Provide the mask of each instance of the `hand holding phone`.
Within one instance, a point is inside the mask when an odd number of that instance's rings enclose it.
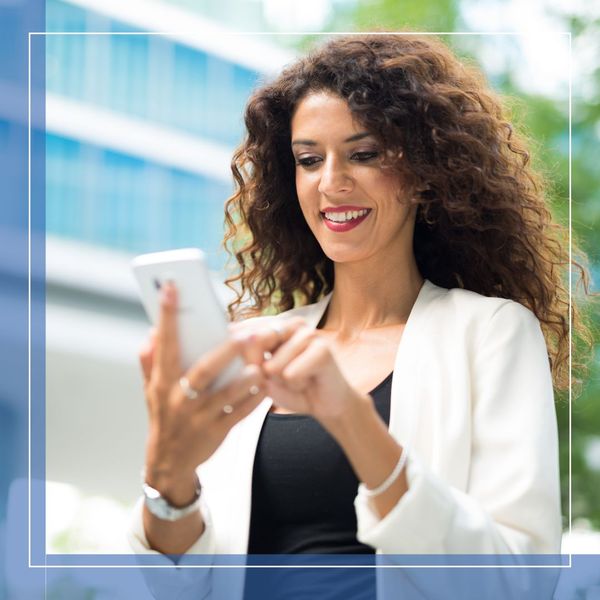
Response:
[[[161,295],[156,332],[139,355],[144,379],[144,393],[148,409],[149,427],[146,449],[145,482],[174,506],[187,506],[191,497],[197,493],[196,467],[209,459],[221,444],[233,426],[248,415],[263,400],[265,387],[264,375],[257,364],[249,364],[229,383],[218,389],[213,385],[217,378],[234,359],[242,355],[247,340],[239,336],[231,337],[203,355],[187,370],[182,371],[177,333],[178,294],[174,285],[165,284]],[[160,514],[155,517],[151,522],[160,521]],[[149,520],[152,515],[145,513]]]
[[[160,310],[160,295],[165,283],[169,281],[173,283],[178,292],[177,328],[182,370],[187,370],[203,355],[229,339],[228,322],[211,281],[204,254],[200,249],[188,248],[141,255],[135,258],[132,263],[133,271],[139,286],[142,302],[152,323],[157,327]],[[243,360],[237,356],[227,365],[214,382],[213,388],[218,389],[230,382],[243,368]]]

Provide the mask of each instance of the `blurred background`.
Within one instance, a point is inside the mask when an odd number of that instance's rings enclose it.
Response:
[[[148,0],[47,0],[46,77],[46,383],[47,553],[128,553],[124,535],[130,508],[138,496],[147,422],[136,355],[148,331],[128,265],[134,254],[186,246],[204,247],[216,281],[224,280],[225,256],[220,247],[223,231],[223,203],[232,191],[229,163],[232,151],[242,138],[242,107],[254,86],[273,75],[325,32],[411,29],[416,31],[473,33],[444,37],[460,54],[478,61],[495,89],[510,96],[508,105],[512,120],[531,138],[534,164],[550,178],[552,206],[558,220],[569,222],[569,84],[572,79],[572,223],[596,281],[600,272],[600,101],[600,3],[583,0],[432,0],[421,3],[392,0],[201,0],[152,1]],[[582,393],[572,406],[572,533],[565,538],[564,551],[600,552],[600,469],[600,351],[598,347]],[[569,398],[559,397],[557,403],[560,429],[564,524],[568,530],[569,490]],[[6,456],[18,449],[12,434],[18,414],[12,399],[0,393],[0,447]],[[6,515],[6,491],[14,473],[3,464],[0,471],[0,520]],[[148,31],[171,32],[148,36]],[[94,36],[75,32],[102,32]]]

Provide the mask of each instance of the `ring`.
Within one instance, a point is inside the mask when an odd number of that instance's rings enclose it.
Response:
[[[184,376],[179,379],[179,385],[187,399],[192,400],[197,399],[199,392],[191,386],[189,381],[187,377]]]
[[[273,356],[271,352],[267,351],[266,350],[263,354],[263,357],[265,361],[266,361],[270,360]]]
[[[259,392],[259,387],[256,385],[252,385],[249,389],[249,394],[253,396],[257,395]]]
[[[232,405],[230,404],[225,404],[222,409],[223,413],[227,414],[231,414],[233,411],[234,410]]]

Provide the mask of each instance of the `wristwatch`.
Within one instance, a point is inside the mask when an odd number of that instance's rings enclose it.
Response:
[[[181,519],[196,511],[200,504],[200,499],[201,487],[198,479],[196,476],[196,497],[191,503],[183,507],[176,507],[171,504],[162,496],[160,492],[143,481],[143,491],[145,499],[145,504],[149,511],[159,519],[173,522]]]

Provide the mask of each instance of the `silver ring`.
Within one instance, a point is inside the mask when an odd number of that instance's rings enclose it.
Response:
[[[194,400],[199,396],[199,392],[191,386],[189,381],[187,377],[184,376],[179,379],[179,385],[183,392],[186,398],[190,400]]]
[[[222,409],[223,413],[227,414],[231,414],[232,413],[234,409],[232,405],[230,404],[225,404]]]
[[[273,356],[271,352],[267,351],[266,350],[263,354],[263,357],[265,361],[266,361],[270,360]]]
[[[259,392],[260,391],[258,386],[256,385],[252,385],[251,387],[250,385],[249,391],[248,389],[250,395],[254,396],[258,394]]]

